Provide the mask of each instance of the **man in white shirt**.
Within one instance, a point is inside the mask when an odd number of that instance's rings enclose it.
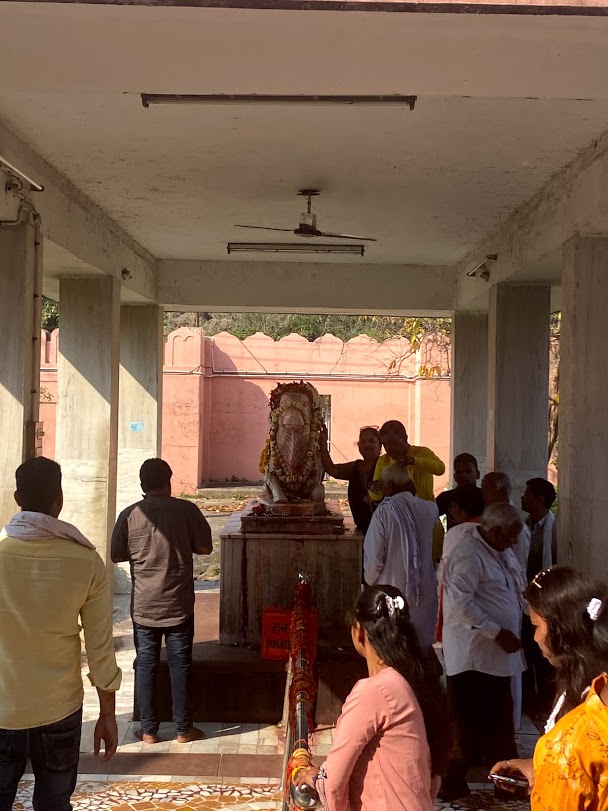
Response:
[[[385,497],[374,513],[364,541],[364,577],[367,585],[382,584],[397,586],[406,597],[412,622],[418,633],[422,647],[430,651],[434,641],[437,612],[437,579],[434,571],[432,554],[433,532],[438,520],[438,509],[435,503],[418,498],[406,465],[392,464],[382,471]]]
[[[518,541],[512,548],[524,573],[527,569],[531,538],[529,529],[525,521],[528,516],[518,510],[511,499],[512,491],[512,486],[510,478],[506,473],[499,471],[493,471],[484,476],[481,487],[486,507],[498,503],[509,504],[516,509],[522,522],[522,527]]]
[[[476,763],[493,764],[495,753],[502,752],[499,761],[517,758],[513,717],[513,701],[511,691],[511,677],[522,672],[526,666],[521,651],[520,631],[525,579],[511,547],[517,544],[522,528],[522,520],[513,506],[503,503],[496,503],[485,509],[479,527],[455,546],[447,561],[443,574],[444,596],[443,649],[448,680],[448,691],[459,728],[461,759],[452,763],[439,795],[443,800],[451,801],[470,792],[466,783],[466,768]]]

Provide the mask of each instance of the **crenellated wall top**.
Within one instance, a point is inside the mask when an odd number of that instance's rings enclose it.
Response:
[[[432,376],[447,376],[449,372],[449,351],[427,339],[417,350],[406,337],[394,337],[380,342],[366,335],[359,335],[345,342],[329,333],[311,342],[299,334],[291,334],[278,340],[259,332],[242,340],[225,331],[208,338],[200,328],[182,327],[168,334],[164,350],[164,366],[169,369],[209,375],[227,375],[231,374],[261,376],[287,375],[296,377],[335,376],[356,376],[410,379],[426,375],[423,370],[433,370]],[[59,329],[51,333],[41,330],[41,366],[57,366]]]

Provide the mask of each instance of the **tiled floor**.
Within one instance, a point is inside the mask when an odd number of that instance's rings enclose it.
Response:
[[[281,807],[281,795],[277,785],[235,785],[209,784],[177,779],[158,779],[153,782],[139,782],[130,778],[123,781],[102,782],[98,781],[80,781],[72,800],[74,811],[154,811],[162,809],[181,809],[185,811],[215,811],[226,808],[242,811],[260,811],[268,809],[273,811]],[[30,811],[32,807],[31,799],[32,785],[29,781],[21,784],[14,811]]]
[[[133,664],[134,654],[127,598],[119,598],[115,607],[115,637],[119,664],[123,671],[123,686],[117,697],[117,716],[119,724],[119,756],[109,764],[108,771],[124,770],[117,767],[123,763],[128,774],[105,774],[101,763],[92,757],[94,725],[98,715],[98,704],[95,690],[88,683],[84,666],[85,695],[81,769],[95,774],[81,774],[73,800],[74,811],[163,811],[170,809],[218,811],[227,807],[240,811],[277,811],[283,807],[279,786],[280,758],[284,750],[282,730],[271,725],[199,722],[207,737],[189,745],[176,744],[174,724],[162,723],[160,731],[161,743],[152,746],[144,744],[134,736],[139,725],[131,722],[133,702]],[[528,803],[495,803],[490,784],[476,784],[470,798],[453,803],[437,803],[435,811],[523,811],[530,808]],[[521,756],[529,756],[533,750],[538,733],[527,719],[517,737]],[[332,728],[323,728],[316,732],[312,742],[317,761],[322,760],[331,747],[333,736]],[[29,774],[20,786],[14,811],[31,811],[33,782]],[[174,763],[185,770],[171,775]]]
[[[239,784],[235,781],[228,785],[176,777],[158,777],[153,781],[137,781],[125,775],[124,780],[114,776],[111,781],[95,781],[83,779],[79,783],[72,800],[75,811],[166,811],[177,809],[184,811],[217,811],[228,808],[238,811],[279,811],[282,806],[282,795],[277,784]],[[520,802],[495,802],[491,791],[481,788],[464,800],[452,803],[436,803],[436,811],[529,811],[529,804]],[[20,787],[14,811],[32,811],[31,795],[33,787],[31,781],[25,781]]]
[[[117,716],[119,728],[119,752],[129,753],[168,754],[210,754],[214,753],[260,755],[280,755],[284,752],[281,730],[271,725],[227,723],[202,723],[196,724],[205,731],[206,738],[191,744],[178,744],[175,740],[175,726],[171,723],[162,723],[160,729],[161,742],[154,745],[145,745],[135,737],[135,732],[140,725],[131,721],[133,705],[134,683],[133,663],[135,654],[133,646],[131,622],[128,615],[128,597],[120,595],[116,598],[115,621],[115,635],[118,663],[123,672],[122,688],[117,695]],[[90,686],[86,677],[86,664],[83,670],[85,692],[81,753],[93,753],[93,733],[99,710],[96,690]],[[332,729],[320,729],[315,734],[313,742],[315,754],[322,757],[329,751],[332,741]],[[220,591],[206,586],[205,592]]]

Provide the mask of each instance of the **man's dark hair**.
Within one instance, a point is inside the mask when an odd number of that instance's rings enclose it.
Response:
[[[145,461],[140,468],[140,481],[143,492],[146,493],[156,490],[160,490],[170,485],[172,476],[172,471],[167,462],[159,458],[153,458]]]
[[[395,420],[389,420],[383,424],[379,430],[380,435],[389,431],[393,431],[406,437],[407,437],[407,431],[403,423],[399,421]]]
[[[451,504],[457,506],[471,518],[477,518],[481,516],[484,510],[484,500],[482,490],[474,484],[468,484],[454,488],[451,492]]]
[[[543,478],[532,478],[525,483],[535,497],[543,500],[546,508],[550,509],[557,497],[555,488],[551,482]]]
[[[53,505],[57,500],[61,491],[62,474],[59,464],[54,461],[44,457],[36,457],[26,461],[18,467],[15,474],[16,482],[16,488],[22,510],[49,514]]]
[[[453,466],[455,467],[457,463],[464,464],[470,464],[474,466],[479,474],[479,468],[477,459],[472,455],[466,452],[457,455],[454,459]]]

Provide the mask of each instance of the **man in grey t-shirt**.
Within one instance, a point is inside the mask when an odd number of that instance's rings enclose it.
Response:
[[[154,684],[164,636],[170,673],[174,720],[176,724],[178,743],[189,743],[202,737],[204,732],[193,726],[189,688],[194,630],[194,609],[193,554],[209,554],[212,550],[211,529],[195,503],[171,497],[171,468],[163,459],[147,459],[140,469],[140,480],[144,496],[143,500],[126,508],[119,516],[112,535],[111,554],[113,562],[130,562],[133,587],[131,608],[136,652],[135,687],[141,722],[140,738],[146,743],[157,743],[159,723],[154,711]]]

